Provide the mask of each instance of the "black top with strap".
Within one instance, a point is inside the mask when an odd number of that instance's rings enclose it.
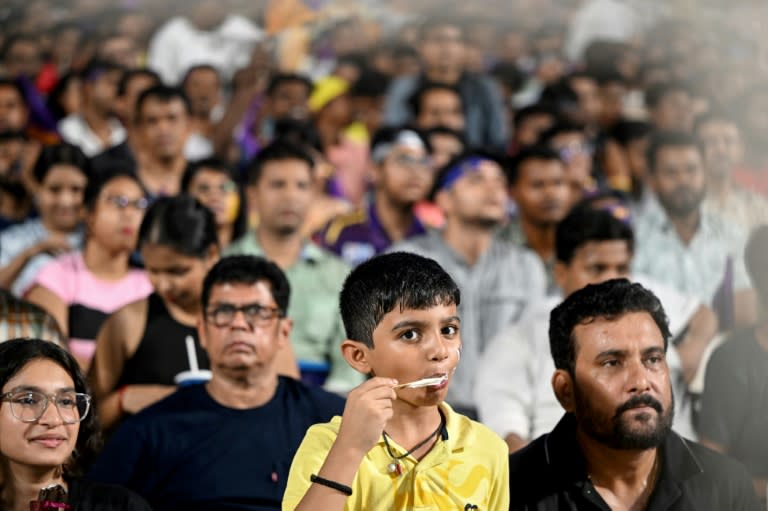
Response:
[[[148,306],[147,317],[143,334],[135,353],[126,363],[117,386],[136,384],[151,384],[174,385],[174,377],[179,373],[190,370],[186,348],[186,337],[191,336],[194,340],[199,369],[209,369],[210,363],[206,353],[200,346],[196,329],[182,324],[172,317],[160,296],[153,292],[148,298]]]

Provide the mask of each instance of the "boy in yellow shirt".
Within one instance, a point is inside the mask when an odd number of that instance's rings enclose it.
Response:
[[[459,289],[449,275],[433,260],[407,253],[393,253],[376,257],[357,267],[348,277],[341,293],[340,308],[348,339],[341,346],[344,357],[353,368],[372,377],[349,393],[343,415],[309,429],[293,460],[282,505],[283,510],[341,511],[442,510],[450,509],[501,511],[509,508],[508,458],[506,444],[488,428],[455,412],[443,400],[460,357],[461,341],[457,309],[460,299]]]

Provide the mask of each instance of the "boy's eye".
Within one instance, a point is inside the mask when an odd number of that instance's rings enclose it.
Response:
[[[459,331],[458,327],[454,325],[449,325],[442,328],[442,334],[446,336],[455,336]]]
[[[415,330],[408,330],[403,332],[399,337],[407,341],[414,341],[418,340],[419,336],[419,333]]]

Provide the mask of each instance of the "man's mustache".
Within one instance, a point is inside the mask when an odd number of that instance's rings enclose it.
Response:
[[[618,417],[625,412],[631,409],[643,406],[648,406],[654,409],[661,415],[663,411],[663,407],[660,402],[651,396],[646,394],[633,397],[618,407],[616,411],[615,417]]]

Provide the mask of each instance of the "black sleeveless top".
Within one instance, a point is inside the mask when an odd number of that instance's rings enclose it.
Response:
[[[190,370],[186,348],[186,337],[190,336],[194,339],[199,369],[210,369],[210,363],[206,353],[200,346],[196,329],[179,323],[171,316],[162,299],[155,292],[148,297],[148,313],[143,335],[133,356],[126,362],[121,376],[116,388],[126,385],[143,384],[175,385],[174,376],[184,371]]]

